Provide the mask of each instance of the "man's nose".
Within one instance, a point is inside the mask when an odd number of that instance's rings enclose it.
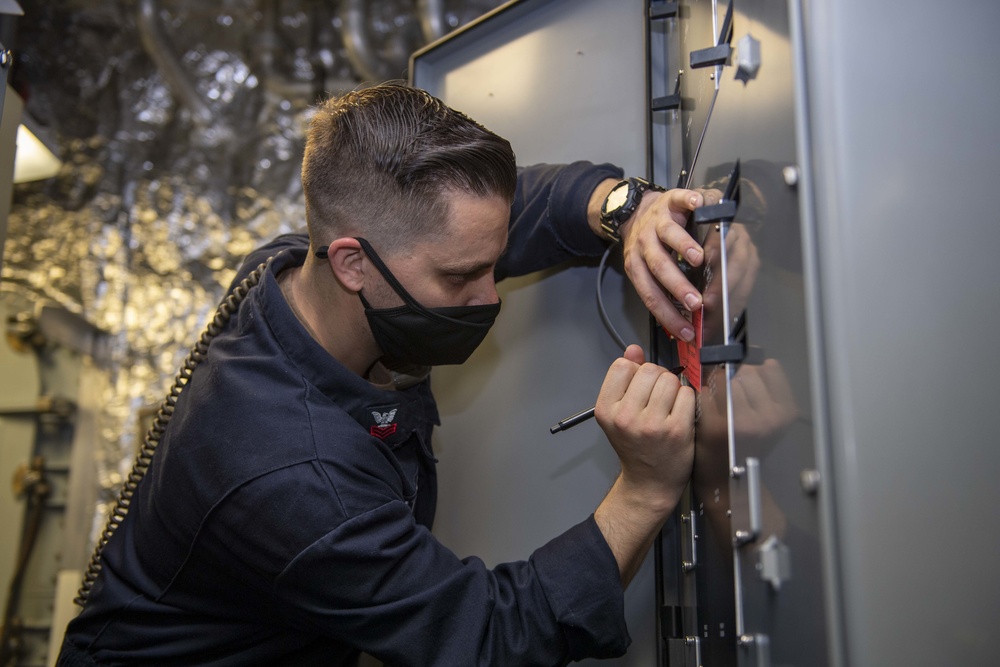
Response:
[[[499,301],[499,296],[496,287],[496,282],[491,274],[476,282],[474,293],[466,305],[481,305],[494,304]]]

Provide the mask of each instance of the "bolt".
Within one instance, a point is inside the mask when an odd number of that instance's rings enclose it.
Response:
[[[818,490],[821,479],[818,471],[814,469],[805,469],[800,474],[800,483],[804,492],[810,495],[814,495]]]
[[[0,67],[7,67],[11,60],[11,52],[8,48],[4,50],[0,51]]]
[[[782,172],[785,182],[788,186],[793,187],[797,185],[799,176],[797,167],[789,165],[783,168]]]

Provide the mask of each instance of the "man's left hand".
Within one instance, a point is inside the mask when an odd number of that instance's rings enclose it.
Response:
[[[679,254],[692,266],[700,266],[704,259],[704,251],[685,229],[688,217],[693,210],[704,204],[703,194],[692,190],[674,189],[666,192],[649,191],[645,193],[636,212],[618,229],[622,239],[625,271],[645,306],[666,330],[686,341],[694,340],[694,331],[688,319],[680,313],[673,300],[682,303],[690,312],[702,307],[702,297],[679,268],[676,258]]]

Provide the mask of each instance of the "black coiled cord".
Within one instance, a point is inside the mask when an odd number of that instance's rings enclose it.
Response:
[[[219,306],[214,317],[187,356],[144,439],[143,445],[125,482],[105,527],[101,534],[84,576],[84,580],[74,601],[79,606],[84,606],[91,590],[102,568],[100,560],[105,547],[125,518],[137,487],[147,472],[158,444],[173,413],[180,394],[189,381],[194,370],[205,357],[211,342],[223,329],[251,288],[257,284],[274,257],[269,257],[235,287]]]

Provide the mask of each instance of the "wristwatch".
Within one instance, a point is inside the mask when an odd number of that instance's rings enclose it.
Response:
[[[628,220],[638,207],[644,193],[648,190],[663,192],[664,188],[637,177],[631,177],[621,181],[614,186],[602,205],[600,222],[602,230],[615,242],[620,242],[619,227]]]

